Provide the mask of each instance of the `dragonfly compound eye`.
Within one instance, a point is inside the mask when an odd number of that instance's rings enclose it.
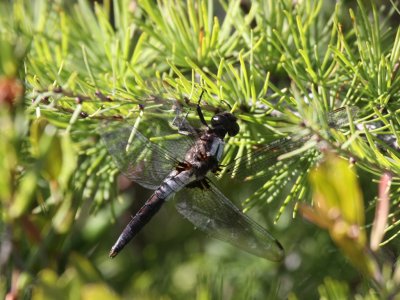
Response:
[[[216,129],[224,129],[229,135],[230,136],[234,136],[238,134],[239,130],[239,126],[237,123],[237,119],[234,115],[230,113],[225,112],[217,114],[212,118],[211,123],[212,127]]]

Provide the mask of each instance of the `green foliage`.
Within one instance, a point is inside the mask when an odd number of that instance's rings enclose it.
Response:
[[[400,197],[400,154],[395,142],[399,142],[400,42],[398,3],[386,2],[380,7],[371,2],[288,1],[158,1],[104,0],[102,4],[85,0],[69,1],[17,0],[0,2],[0,179],[0,296],[41,299],[100,298],[181,299],[253,299],[278,298],[369,299],[398,296],[399,272],[385,253],[389,248],[397,258],[400,232],[397,209]],[[173,138],[163,136],[162,125],[173,116],[170,99],[175,99],[183,106],[189,120],[196,121],[195,106],[203,89],[202,107],[208,120],[216,110],[227,110],[227,102],[240,121],[241,134],[228,140],[223,164],[247,155],[257,147],[284,137],[291,143],[290,153],[280,153],[240,184],[221,182],[222,191],[239,206],[242,202],[251,215],[269,228],[286,248],[287,258],[280,264],[264,261],[197,233],[167,205],[118,258],[109,261],[107,252],[121,228],[149,195],[138,187],[129,190],[100,140],[102,120],[126,119],[137,123],[141,131],[151,134],[152,140]],[[313,192],[310,188],[308,174],[318,165],[326,150],[354,161],[358,176],[348,174],[344,162],[325,165],[312,173]],[[359,238],[349,238],[349,230],[338,233],[329,211],[313,211],[310,205],[322,202],[338,210],[345,227],[360,230]],[[342,253],[338,251],[324,231],[303,222],[297,211],[300,203],[309,205],[302,213],[319,226],[327,229]],[[376,202],[388,204],[388,216],[380,204],[374,216]],[[371,223],[380,223],[372,230],[369,247],[368,234]],[[271,154],[280,151],[271,143]],[[372,248],[372,241],[386,247]],[[372,249],[377,252],[373,257],[368,252]]]

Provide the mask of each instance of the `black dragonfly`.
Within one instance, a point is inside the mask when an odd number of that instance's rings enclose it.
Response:
[[[201,130],[191,126],[185,117],[176,116],[174,122],[178,127],[181,138],[174,140],[165,139],[157,142],[150,140],[138,130],[137,126],[118,122],[107,123],[103,127],[102,138],[108,150],[121,172],[131,180],[147,188],[154,190],[154,192],[127,225],[112,248],[109,254],[113,259],[122,249],[150,220],[167,200],[177,193],[181,195],[176,202],[177,210],[194,225],[215,238],[225,241],[254,255],[273,261],[281,261],[284,256],[284,250],[280,243],[269,232],[246,215],[221,193],[207,175],[218,173],[224,149],[224,139],[226,135],[233,136],[237,135],[240,129],[235,116],[228,112],[217,113],[212,117],[210,126],[207,124],[198,101],[197,112],[200,121],[205,128]],[[181,189],[185,190],[178,193]]]

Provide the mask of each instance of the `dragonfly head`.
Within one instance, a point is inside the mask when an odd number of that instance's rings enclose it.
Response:
[[[214,132],[215,132],[222,138],[224,137],[227,132],[229,136],[234,136],[238,134],[239,130],[240,129],[238,124],[237,123],[237,119],[233,114],[226,112],[215,114],[211,120],[211,126]]]

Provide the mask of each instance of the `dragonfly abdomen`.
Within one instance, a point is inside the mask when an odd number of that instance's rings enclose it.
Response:
[[[158,211],[161,207],[163,203],[175,193],[194,180],[195,178],[190,170],[181,171],[173,170],[167,177],[153,194],[146,202],[136,214],[125,228],[112,248],[109,254],[110,257],[115,257],[132,238],[143,228]]]
[[[165,199],[158,197],[157,193],[153,193],[153,194],[146,202],[131,220],[125,228],[112,248],[109,254],[111,258],[115,257],[134,236],[143,228],[158,211],[164,203]]]
[[[170,173],[155,192],[159,197],[165,199],[163,200],[168,200],[171,196],[179,191],[197,178],[193,176],[194,170],[189,169],[183,171],[179,170],[175,170]]]

